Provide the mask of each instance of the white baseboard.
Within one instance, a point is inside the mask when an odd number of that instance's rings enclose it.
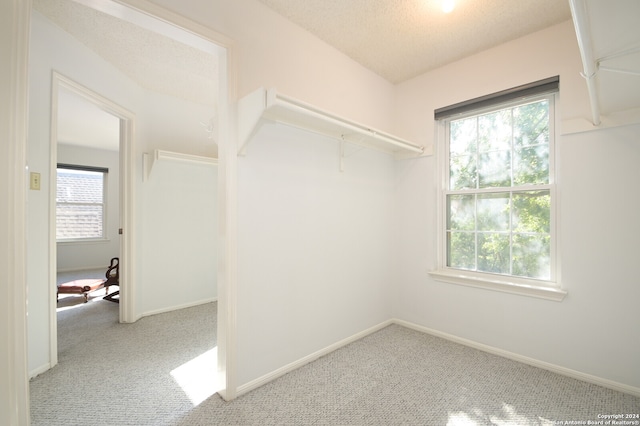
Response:
[[[294,362],[286,365],[270,373],[242,385],[237,388],[237,397],[249,392],[307,364],[346,345],[356,341],[385,327],[392,324],[392,320],[388,320],[369,328],[356,334],[341,340],[327,347],[317,351]]]
[[[93,266],[85,266],[73,268],[60,269],[56,269],[57,274],[58,273],[71,273],[92,270],[104,270],[106,274],[106,272],[109,266],[108,264],[101,264],[103,265]]]
[[[393,318],[392,323],[441,338],[470,347],[529,365],[540,368],[569,377],[635,396],[640,398],[640,388],[613,381],[567,368],[521,355],[501,349],[432,329],[406,321]]]
[[[46,363],[41,366],[38,367],[33,370],[29,371],[29,379],[32,379],[41,374],[51,369],[51,367],[50,363]]]
[[[219,301],[217,297],[212,297],[214,298],[203,299],[191,302],[185,304],[172,306],[155,310],[145,312],[137,316],[136,321],[143,317],[159,314],[170,312],[182,309]]]
[[[348,344],[358,340],[391,324],[395,324],[457,343],[489,353],[569,377],[635,396],[640,398],[640,388],[613,381],[567,368],[518,354],[432,329],[399,319],[391,319],[358,333],[282,367],[274,371],[242,385],[237,388],[237,396],[247,393],[307,364]]]

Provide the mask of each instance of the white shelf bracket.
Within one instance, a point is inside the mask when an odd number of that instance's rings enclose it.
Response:
[[[238,138],[239,144],[238,155],[242,156],[246,155],[247,145],[256,132],[260,121],[267,106],[267,92],[262,88],[251,93],[240,100],[238,104]]]
[[[345,138],[345,135],[342,135],[342,139],[343,139],[345,143],[350,143],[353,145],[357,146],[357,148],[352,150],[351,151],[347,156],[345,148],[344,156],[346,157],[351,156],[360,151],[364,150],[366,145],[365,138],[361,135],[356,141],[353,137],[349,139]]]
[[[365,145],[363,141],[364,138],[362,137],[358,140],[347,139],[346,135],[342,134],[339,141],[340,161],[340,172],[344,172],[344,162],[345,158],[349,157],[365,149]],[[356,149],[351,149],[349,153],[347,153],[347,147],[349,144],[356,145]]]

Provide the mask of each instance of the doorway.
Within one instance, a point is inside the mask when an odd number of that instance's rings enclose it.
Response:
[[[99,268],[101,260],[104,264],[105,273],[110,258],[117,257],[121,260],[118,322],[133,322],[135,318],[132,300],[135,289],[132,277],[134,256],[132,251],[134,232],[123,232],[133,221],[133,200],[134,187],[131,180],[132,172],[134,114],[117,104],[57,72],[52,73],[52,111],[50,183],[50,280],[56,282],[60,270],[73,271]],[[79,230],[74,229],[73,223],[66,230],[62,222],[58,223],[58,186],[59,172],[62,162],[66,173],[86,172],[99,178],[99,185],[89,183],[87,179],[79,183],[86,192],[90,185],[98,186],[102,192],[102,204],[80,205],[85,209],[89,209],[95,214],[79,218]],[[58,297],[55,286],[50,284],[52,305],[50,323],[50,355],[53,365],[57,364],[58,356],[57,325]],[[70,205],[76,208],[83,200],[72,200]]]
[[[106,277],[107,266],[111,266],[111,260],[120,258],[119,238],[120,218],[120,124],[121,118],[107,111],[108,106],[98,103],[79,95],[61,83],[59,78],[54,75],[54,90],[57,94],[57,108],[52,104],[52,109],[57,117],[53,139],[57,143],[51,154],[57,167],[56,174],[56,260],[57,286],[65,283],[99,285]],[[84,303],[102,298],[104,291],[100,288],[82,295],[71,293],[58,295],[58,312],[78,308]],[[117,301],[118,286],[109,286],[113,296],[106,299]],[[114,276],[118,269],[112,269]]]
[[[144,179],[140,157],[148,149],[137,142],[134,149],[134,136],[138,140],[139,122],[135,122],[133,114],[59,73],[54,73],[56,83],[52,90],[54,97],[60,96],[58,92],[71,91],[119,118],[121,138],[120,154],[121,162],[120,172],[122,176],[121,183],[121,216],[124,233],[119,255],[122,259],[121,280],[124,284],[122,290],[129,293],[123,293],[120,305],[120,321],[125,322],[134,322],[145,312],[141,307],[142,302],[136,303],[135,297],[140,277],[132,268],[144,260],[135,258],[139,250],[133,242],[136,233],[134,213],[134,204],[139,203],[139,194],[134,197],[134,188],[145,184],[139,181]],[[215,116],[193,117],[196,131],[205,135],[208,140],[201,148],[205,150],[210,149],[212,138],[215,143],[221,131]],[[219,80],[214,84],[221,89],[216,100],[225,110],[227,101],[226,76],[221,74]],[[50,270],[50,283],[55,279],[56,263],[55,234],[51,232],[50,239],[52,247],[49,258]],[[122,10],[128,8],[116,2],[105,1],[100,3],[89,2],[90,9],[99,4],[116,14],[122,15]],[[50,321],[51,367],[58,361],[55,346],[55,321]],[[226,50],[217,46],[215,55],[220,55],[221,59],[220,72],[226,71]],[[50,177],[55,173],[57,156],[51,154]],[[55,287],[50,285],[51,296],[50,300],[55,302]],[[202,38],[199,42],[191,40],[192,44],[213,44]],[[157,25],[149,22],[152,17],[146,15],[145,27]],[[57,141],[52,140],[51,145],[52,152],[56,147]],[[51,200],[50,211],[55,211],[54,201]],[[194,154],[208,154],[208,152],[198,152]],[[219,116],[222,117],[225,112],[221,110]],[[224,364],[225,357],[221,357],[221,363]],[[50,311],[55,312],[55,303]],[[224,326],[225,322],[220,320],[219,324]],[[190,33],[191,38],[199,38]],[[79,78],[72,73],[74,80]],[[178,144],[185,141],[177,139]],[[103,86],[99,92],[104,93]],[[57,123],[57,118],[51,122]],[[51,182],[56,182],[52,177]],[[54,225],[49,229],[55,229]],[[85,81],[82,76],[80,80]],[[166,22],[161,23],[166,26]]]
[[[16,216],[10,217],[8,229],[13,230],[9,235],[14,246],[9,257],[14,267],[4,272],[10,283],[5,305],[8,319],[5,330],[9,333],[3,341],[11,350],[7,353],[15,358],[7,386],[2,386],[12,397],[8,403],[11,409],[1,418],[27,425],[29,418],[29,391],[27,378],[29,374],[37,374],[39,365],[31,363],[31,353],[27,353],[27,340],[32,334],[27,321],[27,302],[30,311],[36,302],[40,303],[30,317],[36,314],[40,325],[48,326],[48,322],[41,320],[47,315],[48,303],[40,304],[42,296],[34,297],[34,292],[27,290],[31,282],[27,275],[32,273],[32,254],[26,250],[28,240],[27,225],[31,207],[27,203],[27,190],[20,190],[29,182],[25,173],[25,162],[29,163],[29,170],[40,167],[40,163],[34,165],[28,156],[27,131],[31,123],[28,113],[29,95],[29,49],[33,36],[30,32],[32,19],[32,1],[7,4],[8,13],[3,15],[2,22],[6,24],[6,33],[12,36],[2,40],[2,47],[14,53],[6,69],[11,71],[2,90],[12,94],[3,103],[11,113],[2,131],[9,142],[8,148],[11,155],[4,158],[11,180],[6,187],[10,206],[13,200]],[[236,258],[234,249],[237,244],[235,236],[235,183],[236,155],[235,140],[231,134],[227,120],[235,120],[228,110],[228,101],[236,98],[235,75],[235,52],[232,41],[215,31],[147,2],[135,2],[149,16],[156,16],[167,22],[173,22],[206,39],[216,42],[225,49],[223,70],[231,70],[228,80],[220,80],[220,122],[221,146],[219,174],[220,218],[220,233],[226,237],[221,247],[220,290],[220,309],[218,334],[220,341],[218,362],[220,376],[225,378],[225,399],[233,399],[236,395],[235,350],[235,284]],[[38,279],[40,294],[48,293],[47,262],[39,260],[35,267],[45,275],[44,279]],[[40,338],[47,331],[37,330],[42,353],[47,353],[48,335]],[[38,241],[37,245],[43,249],[47,241]],[[49,89],[39,94],[48,98]]]

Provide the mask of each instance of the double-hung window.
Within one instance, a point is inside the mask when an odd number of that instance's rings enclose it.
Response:
[[[554,158],[554,102],[559,80],[555,77],[514,89],[437,110],[436,119],[442,135],[440,143],[442,183],[440,194],[440,266],[433,274],[438,279],[487,288],[560,300],[565,294],[557,284],[556,237],[554,215],[555,205]]]
[[[56,235],[57,241],[93,240],[106,238],[105,225],[105,192],[108,169],[95,167],[58,164],[57,171],[56,218]]]

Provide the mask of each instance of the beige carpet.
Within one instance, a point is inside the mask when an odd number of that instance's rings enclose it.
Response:
[[[33,426],[76,425],[184,425],[538,425],[551,425],[561,421],[597,421],[600,414],[640,413],[640,398],[561,376],[398,326],[391,326],[351,344],[229,403],[214,394],[198,404],[176,377],[175,372],[201,358],[216,347],[216,303],[144,318],[134,324],[117,324],[118,305],[98,298],[88,303],[59,313],[60,365],[31,381],[31,405]],[[195,381],[206,385],[212,371],[205,371],[210,362],[199,365]]]

